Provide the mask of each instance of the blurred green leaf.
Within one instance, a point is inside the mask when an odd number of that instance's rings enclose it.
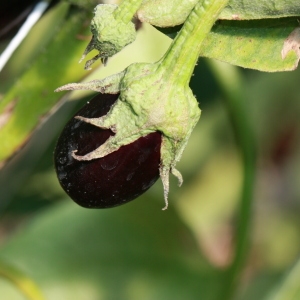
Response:
[[[20,292],[22,292],[24,296],[26,296],[28,300],[45,300],[39,289],[31,279],[27,277],[18,270],[0,262],[0,276],[5,278],[14,284],[18,288]]]
[[[55,206],[39,216],[5,245],[0,249],[0,259],[20,269],[34,279],[48,300],[120,299],[138,300],[143,299],[200,299],[211,299],[215,293],[220,277],[216,276],[216,272],[204,262],[191,235],[172,209],[165,212],[160,211],[161,205],[145,196],[127,205],[109,210],[89,210],[81,208],[70,202]],[[10,298],[10,289],[2,283],[1,296],[5,299],[16,300],[20,298]]]
[[[5,93],[15,82],[17,77],[18,77],[27,69],[31,68],[32,63],[41,52],[44,52],[46,47],[60,30],[69,10],[69,4],[62,2],[48,10],[45,14],[31,30],[21,44],[12,55],[12,56],[4,68],[0,73],[0,79],[1,83],[0,88],[0,93]]]
[[[275,289],[270,293],[268,297],[266,297],[266,300],[298,300],[300,297],[300,284],[299,280],[300,272],[300,259],[299,259],[290,271],[285,277],[281,284],[277,285]]]
[[[106,1],[96,0],[62,0],[64,1],[71,4],[81,7],[88,10],[93,11],[94,7],[100,3],[100,2],[104,2]]]
[[[68,82],[78,81],[88,74],[83,68],[83,66],[78,64],[78,60],[86,47],[86,42],[79,38],[79,34],[84,34],[88,28],[83,28],[82,24],[87,17],[87,13],[81,10],[73,8],[69,11],[69,15],[59,31],[51,41],[43,53],[39,55],[31,66],[17,81],[11,88],[0,102],[0,138],[2,142],[0,152],[0,162],[4,161],[24,144],[29,137],[33,129],[39,124],[42,119],[57,102],[61,98],[61,94],[54,93],[55,88]]]

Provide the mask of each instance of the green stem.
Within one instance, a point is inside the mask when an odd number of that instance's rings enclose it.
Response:
[[[162,59],[159,68],[163,69],[164,73],[172,80],[181,82],[184,85],[188,85],[198,58],[202,44],[205,38],[210,31],[218,16],[221,11],[227,4],[228,0],[202,0],[197,3],[185,22],[181,30],[174,40],[171,46]]]
[[[115,10],[113,13],[115,19],[121,20],[126,24],[132,21],[132,19],[134,15],[139,8],[143,0],[123,0]]]
[[[15,269],[0,262],[0,277],[3,277],[12,282],[29,300],[45,300],[44,296],[42,294],[34,282],[19,271]]]
[[[220,298],[223,300],[230,299],[236,288],[237,283],[247,256],[249,244],[249,239],[251,222],[252,204],[255,177],[256,159],[256,151],[254,137],[247,112],[244,106],[243,99],[243,84],[241,76],[236,67],[209,59],[209,64],[216,78],[224,93],[224,97],[236,138],[238,144],[241,152],[243,163],[243,174],[244,174],[240,205],[236,230],[236,245],[234,258],[232,263],[227,271],[226,278]]]

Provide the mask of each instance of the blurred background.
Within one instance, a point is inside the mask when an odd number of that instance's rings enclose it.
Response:
[[[46,299],[52,300],[153,299],[250,299],[300,299],[300,217],[300,71],[273,73],[266,73],[234,67],[242,83],[242,95],[239,99],[253,137],[251,148],[256,150],[255,177],[252,201],[244,215],[250,216],[249,240],[246,244],[238,271],[232,270],[236,246],[242,237],[239,236],[241,195],[243,187],[243,160],[228,106],[228,101],[216,78],[211,62],[201,58],[190,83],[202,110],[202,116],[192,135],[178,167],[184,178],[184,184],[179,188],[172,177],[168,211],[162,211],[164,204],[162,186],[160,180],[141,197],[123,206],[101,210],[90,210],[79,207],[64,193],[57,180],[53,164],[53,151],[60,132],[71,116],[91,98],[92,94],[80,92],[58,95],[45,112],[41,121],[32,134],[27,136],[28,141],[0,170],[0,299],[19,300],[28,299],[19,287],[29,279],[36,284]],[[138,32],[137,40],[109,61],[107,67],[97,64],[90,73],[83,70],[83,63],[68,72],[58,72],[48,51],[52,51],[75,66],[91,37],[89,31],[90,12],[85,12],[80,22],[82,33],[76,36],[79,45],[76,51],[68,44],[62,44],[58,50],[50,48],[47,38],[55,36],[57,31],[47,34],[59,14],[64,21],[63,25],[77,13],[77,6],[69,6],[65,13],[60,1],[52,1],[42,18],[33,29],[34,33],[25,39],[0,74],[0,101],[17,83],[24,84],[29,93],[41,84],[46,98],[31,93],[31,105],[22,111],[26,119],[29,110],[39,106],[55,88],[74,79],[87,81],[96,78],[102,78],[122,70],[132,62],[154,62],[162,56],[172,40],[149,25],[143,25]],[[0,3],[0,51],[4,50],[37,1],[12,1]],[[32,80],[26,85],[26,72],[30,71],[37,57],[43,57],[49,69],[45,80],[40,74],[42,83]],[[94,3],[82,0],[76,3],[93,7]]]

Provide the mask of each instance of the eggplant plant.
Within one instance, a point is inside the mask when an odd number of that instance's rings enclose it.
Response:
[[[298,0],[253,1],[249,0],[173,0],[123,0],[116,4],[105,4],[92,0],[70,0],[66,1],[42,1],[41,18],[36,25],[28,30],[28,35],[8,60],[5,52],[0,58],[1,65],[0,80],[0,167],[4,172],[15,162],[35,131],[69,96],[69,91],[82,90],[96,93],[66,124],[57,140],[54,152],[54,163],[59,183],[69,198],[85,208],[110,208],[124,204],[142,195],[160,178],[163,186],[163,192],[157,198],[164,199],[163,211],[169,207],[170,189],[169,175],[174,175],[180,186],[184,181],[177,163],[184,158],[187,145],[200,118],[206,111],[201,112],[200,107],[203,94],[191,89],[191,80],[199,59],[205,58],[210,71],[221,89],[236,141],[241,155],[243,176],[240,200],[234,226],[232,259],[225,269],[214,266],[212,273],[223,276],[217,288],[212,288],[216,299],[231,299],[237,290],[249,250],[252,208],[257,161],[257,149],[249,114],[242,101],[246,84],[235,66],[266,72],[292,71],[297,69],[300,56],[300,32],[299,27],[300,5]],[[156,62],[138,61],[128,65],[120,72],[86,82],[85,78],[110,65],[123,49],[134,43],[146,23],[164,34],[166,40],[173,39],[165,53]],[[61,242],[67,240],[63,235],[64,231],[85,241],[96,240],[98,232],[92,230],[98,216],[92,222],[89,215],[97,212],[78,208],[78,214],[69,219],[69,211],[65,210],[57,222],[48,222],[54,229],[52,236],[61,236]],[[14,253],[8,245],[7,250],[0,250],[0,275],[14,283],[30,299],[40,300],[44,297],[36,285],[22,273],[1,262]],[[120,232],[120,245],[133,236],[124,234],[122,230],[128,223],[137,224],[136,228],[144,234],[145,225],[153,214],[146,209],[139,214],[132,213],[131,221],[115,227],[111,219],[102,220],[100,240],[111,227],[108,237]],[[300,267],[298,262],[279,286],[264,299],[290,299],[300,291],[297,282]],[[160,257],[166,258],[165,249],[173,249],[172,242],[164,244],[168,237],[177,235],[177,229],[173,228],[163,236],[159,254],[152,257],[154,262]],[[97,250],[97,262],[104,257],[104,266],[107,253],[98,249],[99,245],[116,245],[110,239],[93,244]],[[180,260],[179,268],[186,276],[200,283],[198,275],[189,277],[191,264]],[[125,218],[120,209],[113,209],[100,212],[115,215],[114,221]],[[177,204],[171,201],[170,208],[161,220],[164,225]],[[0,39],[7,34],[17,21],[0,30]],[[16,178],[27,176],[25,171],[17,165]],[[171,266],[176,265],[178,257],[174,255],[170,260]],[[113,246],[108,252],[113,254],[122,248]],[[201,263],[190,256],[196,270]],[[72,249],[76,254],[76,261],[80,254],[78,245]],[[204,82],[198,81],[199,90],[204,89]],[[7,17],[0,10],[1,22]],[[11,49],[9,42],[0,48]],[[44,226],[38,239],[44,238]],[[137,278],[128,278],[129,286]],[[93,58],[88,57],[92,51],[97,51]],[[208,295],[202,294],[203,299],[213,299]],[[6,205],[6,201],[0,201],[0,208]],[[81,224],[81,214],[87,214]],[[28,157],[34,157],[36,152],[32,151]],[[79,63],[87,58],[85,66]],[[128,241],[128,254],[132,250]],[[37,254],[48,251],[42,248]],[[28,9],[24,15],[31,15]]]

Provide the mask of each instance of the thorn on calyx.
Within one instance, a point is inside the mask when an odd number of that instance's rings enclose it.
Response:
[[[161,209],[164,210],[162,211],[167,210],[168,206],[168,200],[169,199],[165,198],[165,206]]]
[[[167,183],[167,189],[165,186],[164,190],[164,194],[165,206],[161,209],[164,210],[162,211],[167,210],[168,206],[168,197],[169,187],[169,183]]]
[[[90,66],[100,58],[100,54],[97,55],[91,59],[86,62],[84,69],[87,70],[91,70]]]
[[[84,59],[86,56],[87,55],[82,55],[82,56],[78,63],[81,63]]]
[[[88,53],[92,51],[94,48],[95,50],[94,43],[94,35],[91,40],[85,50],[80,60],[79,59],[79,63],[81,63]]]
[[[108,57],[103,57],[102,56],[101,61],[104,66],[106,66],[108,61]]]

